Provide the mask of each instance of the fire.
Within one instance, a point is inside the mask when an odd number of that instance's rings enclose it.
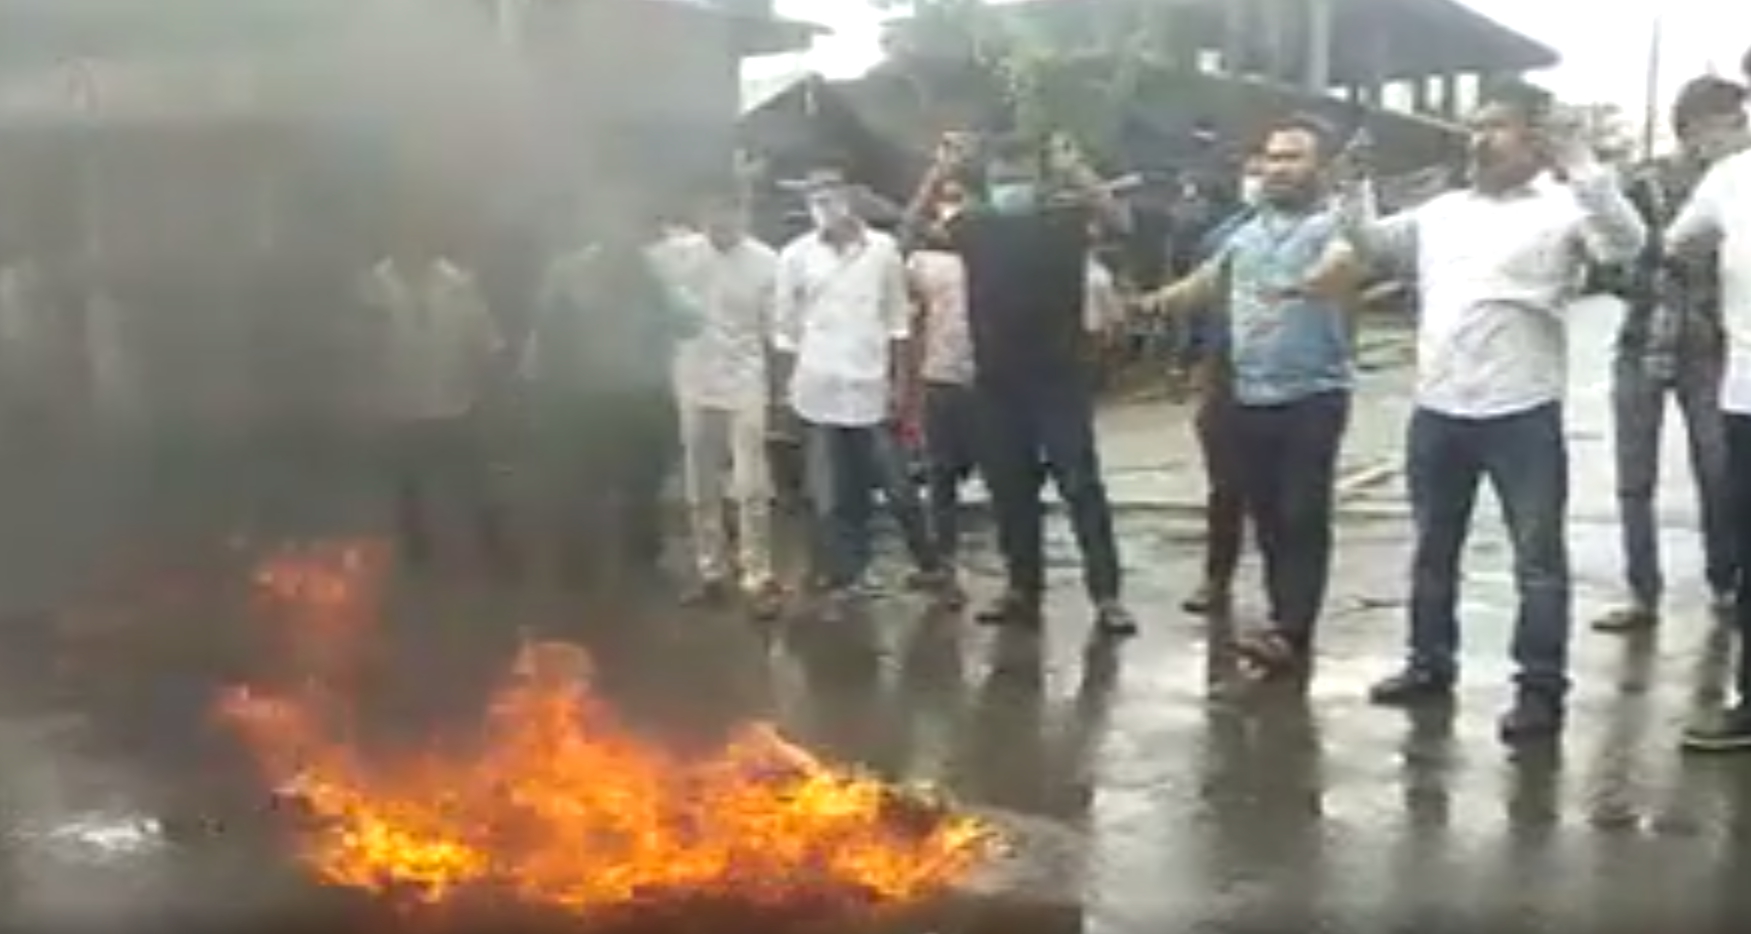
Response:
[[[471,891],[507,894],[522,902],[576,913],[621,907],[668,895],[721,897],[756,905],[781,905],[828,896],[866,902],[907,901],[929,896],[968,874],[992,850],[995,838],[985,823],[845,770],[829,768],[764,725],[747,726],[714,757],[686,761],[630,734],[591,694],[589,658],[577,647],[552,643],[526,646],[486,712],[478,740],[470,746],[372,762],[346,740],[346,703],[333,684],[373,612],[383,562],[367,550],[338,546],[276,557],[258,576],[258,585],[292,629],[299,685],[286,693],[239,687],[224,697],[219,713],[240,734],[271,781],[310,816],[299,856],[315,875],[329,883],[434,904]]]

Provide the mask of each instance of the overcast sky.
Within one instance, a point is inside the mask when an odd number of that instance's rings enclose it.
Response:
[[[1561,96],[1575,102],[1608,100],[1639,113],[1646,99],[1644,75],[1655,9],[1665,9],[1665,43],[1662,99],[1678,83],[1711,67],[1725,74],[1736,74],[1739,59],[1751,45],[1751,4],[1741,0],[1465,0],[1474,9],[1557,48],[1564,63],[1540,78]],[[782,14],[819,23],[836,30],[806,55],[785,63],[771,63],[765,68],[801,68],[839,77],[859,74],[879,57],[877,46],[879,17],[861,0],[777,0]]]

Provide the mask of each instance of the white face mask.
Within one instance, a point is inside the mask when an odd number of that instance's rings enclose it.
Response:
[[[851,217],[851,207],[849,198],[841,194],[818,195],[810,199],[808,206],[811,217],[817,229],[825,229],[841,225]]]
[[[1247,176],[1242,179],[1240,191],[1240,195],[1244,204],[1251,206],[1258,205],[1262,195],[1262,180],[1255,176]]]

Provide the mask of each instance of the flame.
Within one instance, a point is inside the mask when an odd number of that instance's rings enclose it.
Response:
[[[841,895],[863,902],[910,901],[940,891],[972,870],[991,851],[996,839],[986,824],[848,771],[828,767],[760,723],[743,728],[716,756],[685,761],[628,733],[590,692],[589,657],[576,646],[550,643],[526,645],[484,716],[479,744],[466,752],[436,752],[371,762],[345,739],[346,703],[334,687],[335,673],[346,668],[375,609],[382,555],[356,546],[317,547],[277,556],[256,576],[259,589],[289,625],[297,650],[286,653],[301,675],[294,690],[279,693],[238,686],[223,698],[218,712],[252,750],[267,778],[309,815],[298,856],[323,882],[435,904],[472,890],[507,893],[522,902],[578,913],[627,905],[665,894],[716,895],[759,906]]]

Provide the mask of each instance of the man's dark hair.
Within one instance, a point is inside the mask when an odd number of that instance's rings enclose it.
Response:
[[[1266,127],[1257,145],[1249,155],[1263,152],[1268,141],[1277,134],[1292,133],[1303,133],[1314,139],[1320,158],[1328,158],[1335,154],[1337,143],[1336,132],[1331,123],[1316,115],[1303,113],[1291,115],[1277,120]]]
[[[807,162],[805,173],[807,180],[825,182],[829,181],[850,184],[854,182],[856,173],[851,159],[843,153],[831,151],[818,154]]]
[[[1482,89],[1479,102],[1483,106],[1492,106],[1510,111],[1528,126],[1541,126],[1549,120],[1554,104],[1553,95],[1548,91],[1520,79],[1506,79],[1491,83]]]
[[[1681,87],[1672,105],[1671,120],[1674,130],[1681,132],[1698,120],[1725,115],[1744,114],[1748,97],[1746,86],[1712,75],[1693,79]]]

